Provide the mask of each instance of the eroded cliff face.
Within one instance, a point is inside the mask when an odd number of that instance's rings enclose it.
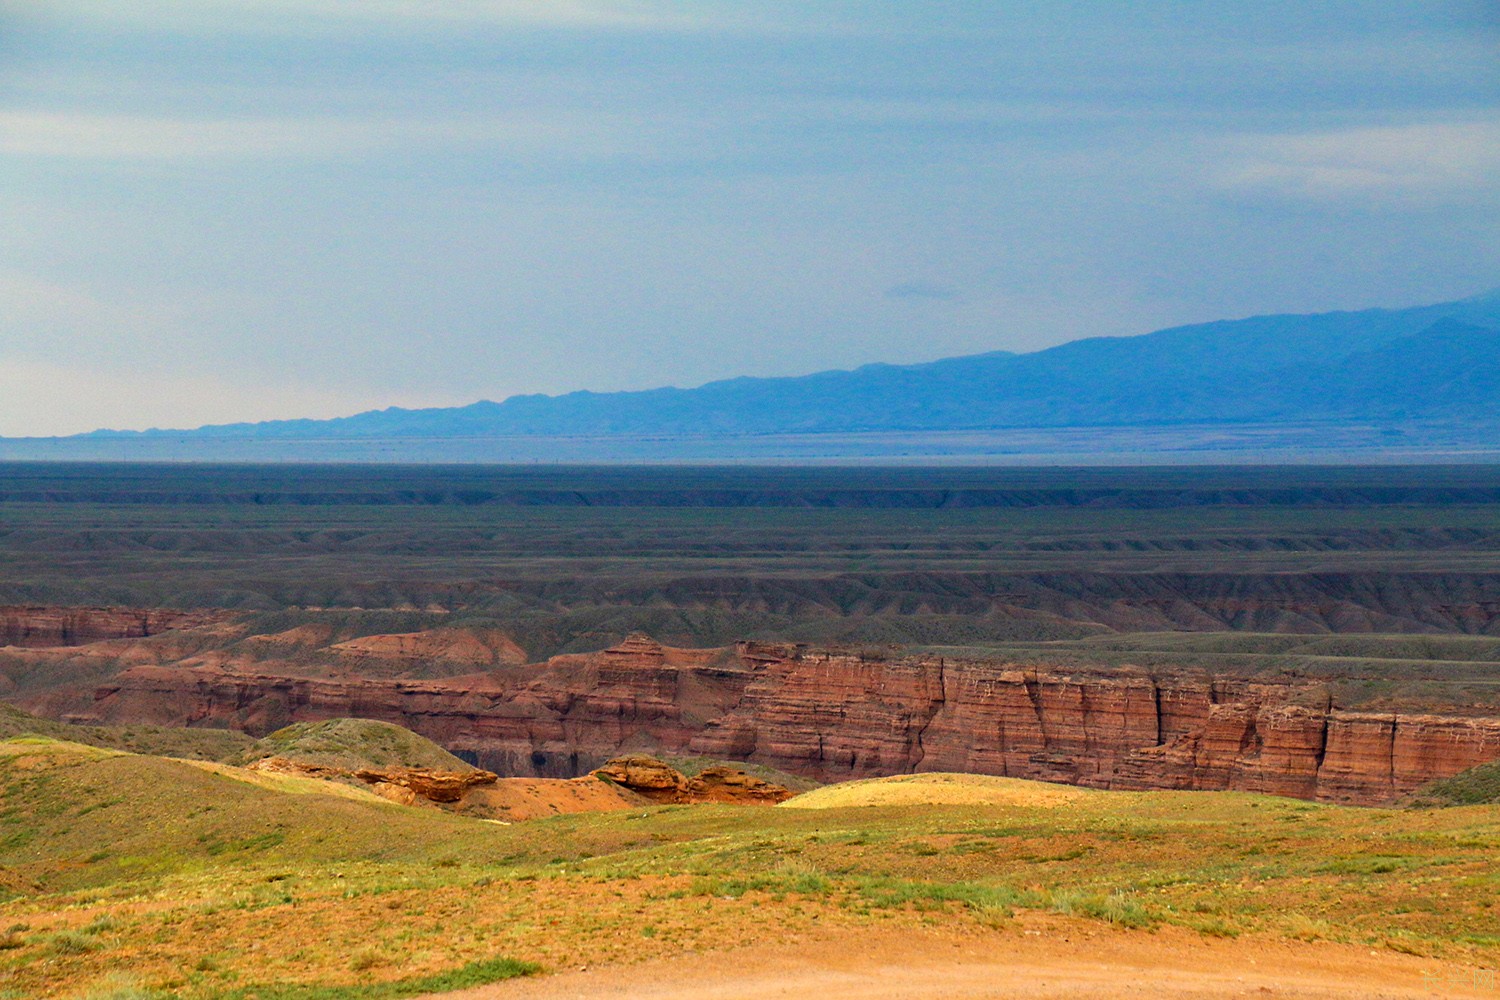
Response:
[[[0,606],[0,647],[13,646],[30,648],[76,646],[104,640],[145,637],[176,629],[201,626],[228,619],[230,613],[217,611],[182,611],[166,609],[62,607],[48,606]]]
[[[1386,803],[1433,779],[1500,757],[1500,719],[1338,710],[1319,687],[1184,672],[1165,674],[1138,669],[1053,669],[989,660],[880,656],[759,643],[714,650],[674,649],[637,635],[609,650],[437,680],[342,679],[288,676],[236,667],[135,665],[98,688],[87,721],[230,726],[262,733],[291,722],[351,716],[385,720],[411,728],[479,765],[501,774],[557,777],[578,775],[623,752],[687,753],[754,762],[825,780],[922,771],[967,771],[1111,788],[1236,789],[1351,803]]]

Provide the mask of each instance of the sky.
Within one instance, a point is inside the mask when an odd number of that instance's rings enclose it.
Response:
[[[644,388],[1011,350],[1237,316],[1438,303],[1500,287],[1500,4],[1497,0],[1178,2],[911,0],[0,0],[0,436],[341,415],[379,407],[457,405],[521,393]]]

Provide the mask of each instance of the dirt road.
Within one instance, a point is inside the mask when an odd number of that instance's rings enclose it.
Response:
[[[1302,1000],[1435,997],[1500,999],[1500,981],[1493,972],[1380,950],[1333,944],[1209,939],[1181,930],[1121,931],[1067,919],[1038,916],[1014,920],[1015,926],[992,932],[872,930],[809,938],[795,943],[722,952],[656,956],[624,967],[577,968],[550,975],[442,995],[442,1000],[564,1000],[627,997],[640,1000],[1003,1000],[1157,998],[1281,997]]]

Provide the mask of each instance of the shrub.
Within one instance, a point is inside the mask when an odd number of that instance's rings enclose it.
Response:
[[[1229,938],[1238,937],[1240,930],[1221,918],[1214,918],[1208,920],[1188,923],[1192,928],[1204,935],[1212,937]]]
[[[85,934],[95,935],[115,930],[118,926],[118,922],[110,914],[100,914],[83,929]]]
[[[50,935],[46,941],[48,950],[57,955],[81,955],[97,950],[102,946],[99,940],[92,934],[75,931],[62,931]]]
[[[349,963],[350,970],[356,972],[365,971],[383,965],[388,964],[389,960],[382,952],[373,948],[366,948],[354,954]]]
[[[1097,894],[1059,893],[1052,897],[1052,910],[1059,913],[1077,915],[1104,920],[1115,925],[1130,928],[1148,928],[1157,924],[1157,918],[1139,901],[1123,893],[1114,893],[1106,897]]]

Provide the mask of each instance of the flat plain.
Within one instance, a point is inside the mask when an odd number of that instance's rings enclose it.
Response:
[[[320,620],[356,634],[414,631],[443,624],[502,628],[536,661],[559,652],[597,650],[636,630],[675,646],[717,646],[743,639],[988,650],[1052,661],[1167,663],[1313,672],[1356,699],[1488,707],[1500,651],[1500,466],[985,469],[70,465],[0,464],[0,605],[222,608],[258,616],[253,627],[268,632]]]

